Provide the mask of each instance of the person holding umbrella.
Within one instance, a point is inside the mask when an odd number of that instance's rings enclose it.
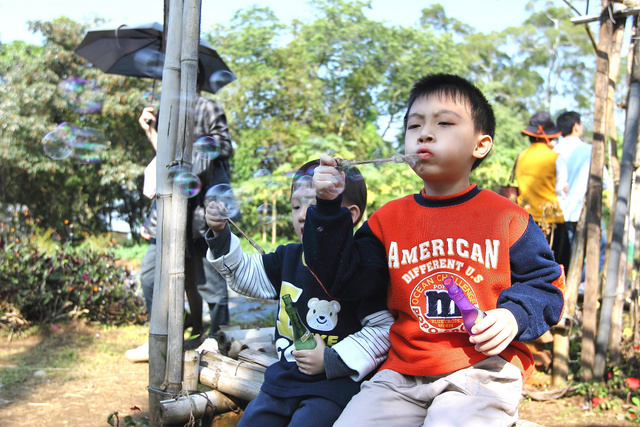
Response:
[[[226,282],[215,269],[205,259],[207,247],[203,237],[206,230],[206,223],[201,230],[195,217],[204,210],[204,196],[208,188],[218,184],[230,184],[230,159],[233,154],[233,148],[224,111],[218,103],[201,95],[205,81],[202,62],[199,61],[197,84],[197,97],[195,105],[193,137],[195,141],[205,137],[215,140],[216,156],[212,156],[195,149],[192,153],[192,171],[201,180],[202,188],[198,195],[188,200],[187,215],[187,229],[185,269],[185,289],[191,312],[192,331],[191,338],[185,344],[185,349],[198,347],[204,340],[202,304],[203,297],[209,306],[211,321],[208,336],[216,339],[220,325],[226,325],[229,321],[228,298]],[[150,244],[142,264],[141,282],[148,312],[151,313],[155,272],[155,236],[150,236]],[[157,148],[157,117],[153,107],[145,107],[139,118],[139,123],[153,147]],[[155,197],[155,157],[145,170],[145,183],[143,192],[148,197]],[[148,361],[148,342],[141,346],[127,351],[125,355],[129,359],[137,362]],[[145,223],[155,224],[155,209],[152,209]]]

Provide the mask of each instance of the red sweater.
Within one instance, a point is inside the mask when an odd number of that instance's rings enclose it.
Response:
[[[442,283],[445,277],[452,276],[471,301],[485,311],[500,307],[509,309],[515,316],[519,326],[518,338],[524,340],[535,339],[559,320],[563,305],[562,289],[564,277],[540,229],[532,220],[528,213],[507,199],[489,191],[479,189],[474,185],[459,194],[439,198],[425,197],[424,193],[408,196],[391,202],[374,212],[352,241],[330,236],[341,233],[308,233],[307,230],[330,230],[331,216],[323,217],[322,212],[330,213],[329,204],[319,203],[318,208],[308,213],[304,239],[305,252],[315,246],[317,257],[306,257],[310,268],[333,295],[349,298],[363,297],[379,286],[388,285],[388,307],[396,319],[390,330],[391,348],[388,359],[380,369],[391,369],[407,375],[424,376],[444,374],[465,368],[487,357],[474,349],[463,326],[461,317]],[[526,379],[533,368],[533,358],[523,343],[514,341],[500,356],[521,368]],[[323,263],[339,253],[336,263]],[[388,275],[382,276],[382,263],[386,264]]]

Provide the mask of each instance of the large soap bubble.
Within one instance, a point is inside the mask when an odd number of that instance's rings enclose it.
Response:
[[[207,206],[212,202],[216,202],[223,208],[220,213],[223,218],[227,219],[235,217],[240,211],[240,204],[233,192],[232,187],[228,184],[219,184],[212,187],[206,192],[204,200],[205,206]]]

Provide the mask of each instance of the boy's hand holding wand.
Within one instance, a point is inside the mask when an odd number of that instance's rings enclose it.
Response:
[[[337,169],[338,164],[334,158],[328,155],[324,154],[320,156],[320,164],[315,170],[313,178],[317,197],[326,200],[334,200],[344,191],[345,181],[345,174]]]
[[[222,202],[211,201],[206,207],[205,218],[208,226],[216,236],[223,230],[227,222],[231,223],[249,242],[260,254],[265,254],[264,249],[260,246],[237,226],[234,221],[228,218],[228,211]]]

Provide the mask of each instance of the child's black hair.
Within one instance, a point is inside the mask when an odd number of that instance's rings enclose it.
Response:
[[[343,204],[350,205],[356,205],[360,210],[360,215],[354,225],[358,223],[365,211],[367,202],[367,188],[364,178],[358,168],[351,167],[345,171],[345,187],[342,194]],[[292,178],[291,189],[291,196],[300,187],[304,185],[307,178],[312,178],[315,169],[321,162],[317,159],[306,163],[297,170]]]
[[[414,84],[411,90],[406,113],[404,117],[404,127],[406,129],[409,112],[413,104],[417,99],[434,95],[446,97],[467,106],[469,110],[474,123],[474,127],[476,131],[494,138],[496,122],[493,109],[488,101],[481,91],[469,81],[459,76],[451,74],[431,74],[423,77]],[[474,163],[472,169],[474,169],[481,163],[484,158],[478,158]]]
[[[576,123],[581,124],[581,118],[579,113],[572,111],[564,112],[557,117],[556,124],[563,136],[567,136],[573,132],[573,128]]]

